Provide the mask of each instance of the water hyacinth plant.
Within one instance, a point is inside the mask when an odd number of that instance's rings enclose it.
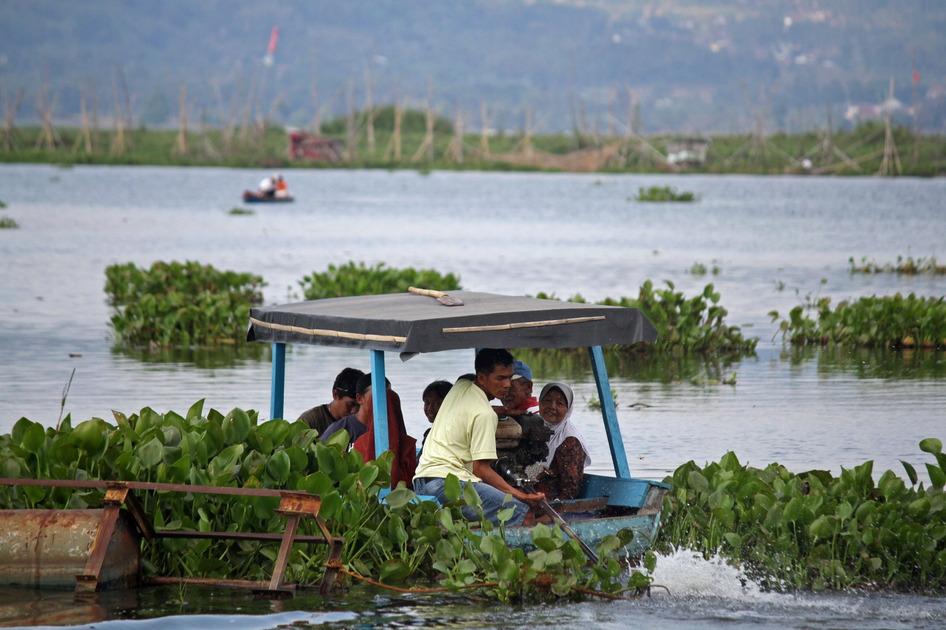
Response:
[[[718,553],[743,566],[749,575],[775,589],[871,587],[943,592],[946,588],[946,460],[940,440],[933,438],[921,441],[921,450],[934,456],[934,463],[925,464],[932,484],[925,489],[911,463],[902,462],[911,485],[889,470],[874,483],[871,460],[850,470],[844,468],[838,478],[819,470],[795,474],[775,462],[763,469],[744,466],[731,451],[718,461],[701,467],[690,461],[665,480],[673,486],[664,503],[662,517],[665,524],[658,541],[658,549],[688,548],[703,552],[707,557]]]
[[[261,277],[253,274],[218,270],[210,266],[189,262],[155,262],[150,269],[139,268],[132,263],[111,265],[106,270],[106,292],[115,310],[110,322],[119,340],[125,344],[137,346],[205,346],[237,342],[243,339],[250,309],[262,303],[261,289],[265,284]]]
[[[640,187],[636,200],[642,202],[693,202],[696,198],[693,192],[680,192],[679,194],[675,188],[668,186],[653,186],[648,188]]]
[[[905,259],[898,255],[896,264],[888,263],[881,265],[873,261],[868,263],[866,257],[862,257],[860,265],[856,264],[853,257],[849,257],[850,273],[872,274],[887,273],[895,273],[899,275],[916,275],[921,274],[946,275],[946,265],[938,265],[935,256],[928,259],[922,257],[915,260],[910,256]]]
[[[0,218],[0,229],[15,229],[21,227],[15,219],[11,217],[4,216]]]
[[[348,436],[342,431],[323,444],[305,423],[276,419],[260,423],[256,412],[234,409],[226,415],[211,409],[205,414],[200,400],[183,415],[170,411],[162,415],[149,408],[128,416],[114,410],[114,425],[96,417],[73,427],[68,416],[57,431],[22,418],[0,441],[0,473],[3,477],[90,480],[132,480],[196,485],[303,490],[321,496],[321,514],[334,536],[344,536],[343,573],[401,586],[407,578],[427,584],[435,580],[453,591],[475,586],[498,600],[580,597],[587,593],[617,595],[646,588],[652,580],[647,573],[625,571],[619,561],[619,549],[634,536],[628,529],[607,537],[598,547],[599,563],[589,564],[577,543],[566,540],[558,527],[536,526],[532,538],[535,549],[529,552],[506,546],[503,529],[481,519],[474,529],[461,515],[461,506],[470,505],[482,516],[481,501],[471,485],[462,488],[455,476],[448,477],[445,491],[451,502],[442,507],[431,501],[417,501],[413,491],[401,486],[380,500],[381,491],[390,486],[392,453],[364,464],[358,451],[346,452]],[[253,532],[283,533],[287,518],[276,513],[279,497],[248,497],[136,491],[157,530]],[[141,543],[145,572],[154,575],[269,580],[277,556],[278,542],[164,539]],[[104,496],[103,490],[0,486],[0,509],[53,509],[99,507]],[[285,580],[305,585],[318,583],[324,571],[327,546],[296,544],[290,557]],[[317,525],[305,519],[299,525],[299,534],[319,535]],[[652,570],[655,556],[649,555],[644,562]]]
[[[710,353],[715,352],[753,354],[758,338],[744,338],[739,327],[727,325],[724,320],[729,311],[719,305],[720,297],[713,284],[707,284],[701,294],[687,299],[682,292],[675,291],[675,285],[670,281],[665,281],[668,289],[655,289],[652,282],[648,280],[641,286],[638,298],[604,299],[600,304],[639,308],[657,328],[659,335],[655,350],[677,356],[692,352]]]
[[[412,268],[399,269],[388,267],[383,262],[368,268],[364,262],[357,263],[350,261],[341,266],[329,265],[326,272],[315,272],[306,276],[299,283],[304,291],[305,299],[310,300],[348,296],[382,294],[405,292],[411,286],[442,291],[460,290],[459,276],[450,273],[443,275],[432,269],[424,269],[416,270]]]
[[[813,344],[870,347],[912,348],[917,347],[927,348],[946,347],[946,298],[932,298],[917,297],[912,293],[905,298],[898,293],[892,296],[871,296],[852,301],[842,301],[832,311],[829,298],[813,299],[807,296],[805,304],[797,306],[790,311],[788,318],[780,321],[778,325],[784,339],[795,345]],[[805,312],[817,309],[817,320],[810,318]],[[779,311],[771,311],[772,322],[779,320]]]

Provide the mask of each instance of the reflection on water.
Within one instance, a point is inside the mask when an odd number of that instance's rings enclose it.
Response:
[[[203,369],[238,368],[252,362],[271,361],[271,344],[239,342],[233,345],[226,345],[218,347],[159,348],[114,346],[112,352],[144,363],[167,364],[180,364],[182,368],[193,367]]]
[[[819,371],[826,373],[846,373],[861,379],[946,379],[946,352],[940,350],[910,349],[895,350],[887,349],[856,349],[836,347],[821,348],[808,346],[797,347],[792,346],[781,353],[781,359],[789,361],[791,365],[796,366],[816,359]]]

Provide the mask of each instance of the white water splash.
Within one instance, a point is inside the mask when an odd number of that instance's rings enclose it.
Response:
[[[763,602],[776,600],[780,595],[763,592],[759,585],[751,580],[741,568],[727,564],[725,560],[716,554],[709,560],[704,559],[702,555],[686,549],[680,549],[667,556],[658,554],[657,564],[653,576],[655,585],[665,586],[673,597],[713,597],[726,599],[753,600]],[[652,589],[652,595],[668,594],[664,589]]]

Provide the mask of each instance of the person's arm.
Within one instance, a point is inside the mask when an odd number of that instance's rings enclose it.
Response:
[[[528,494],[513,487],[504,480],[497,472],[492,469],[490,460],[473,460],[473,474],[483,480],[483,482],[502,491],[510,494],[515,498],[531,506],[536,507],[539,501],[545,498],[543,493]]]

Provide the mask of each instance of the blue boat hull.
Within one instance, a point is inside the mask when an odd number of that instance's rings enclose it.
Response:
[[[650,548],[658,533],[663,500],[669,489],[668,484],[638,479],[625,479],[586,474],[583,483],[581,494],[577,500],[552,504],[579,538],[593,549],[609,535],[615,535],[623,529],[633,530],[634,536],[623,550],[630,557],[640,557]],[[531,526],[506,527],[506,538],[508,546],[528,551],[534,549]],[[589,501],[598,503],[600,507],[585,511],[569,511],[587,505]]]

